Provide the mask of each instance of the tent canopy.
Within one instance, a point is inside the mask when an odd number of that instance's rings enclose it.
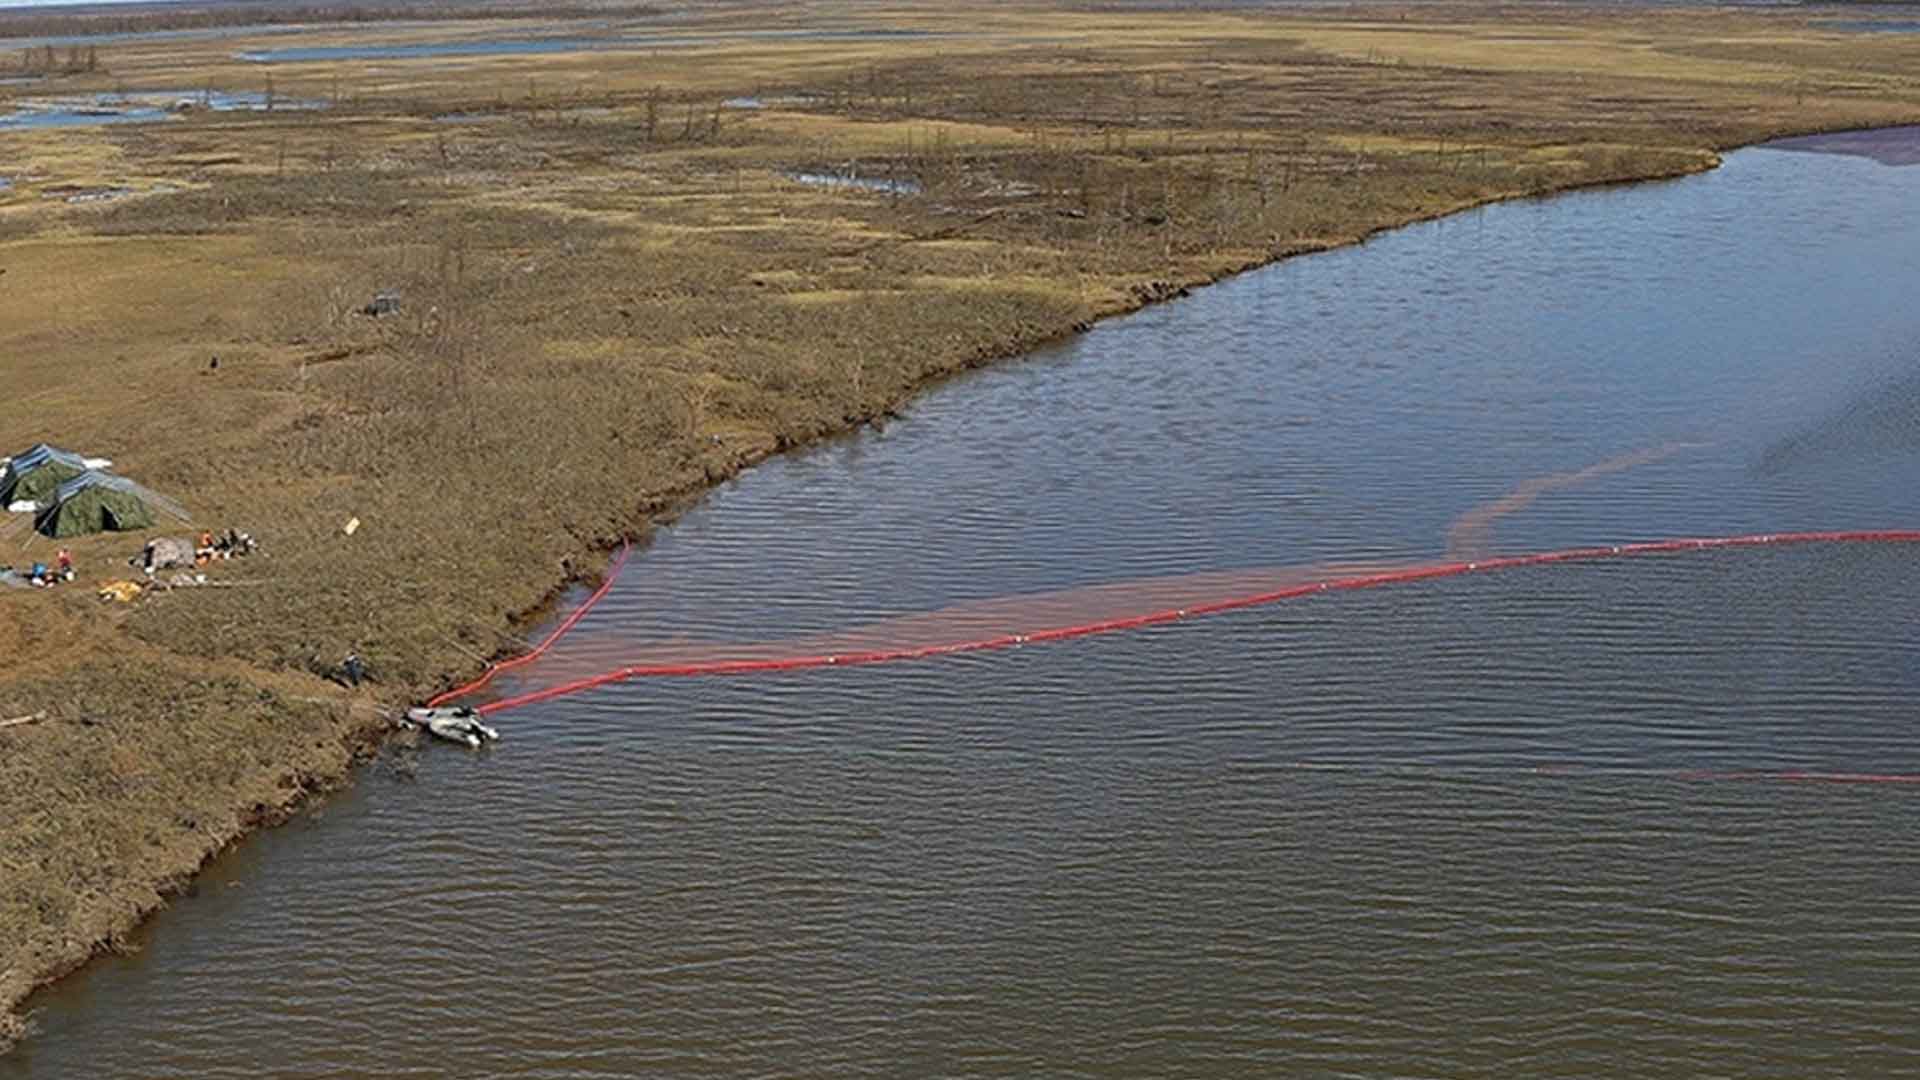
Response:
[[[95,470],[87,470],[59,485],[50,504],[41,510],[35,522],[36,529],[48,537],[63,538],[107,531],[124,531],[154,527],[156,509],[187,521],[187,514],[179,505],[126,478]]]
[[[40,443],[13,457],[0,477],[0,507],[16,501],[32,501],[47,505],[59,485],[89,470],[84,456]]]

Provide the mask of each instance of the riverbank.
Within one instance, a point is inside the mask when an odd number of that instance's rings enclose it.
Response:
[[[503,651],[552,604],[558,582],[591,578],[610,544],[646,531],[752,462],[883,416],[930,383],[1235,272],[1491,201],[1702,171],[1722,148],[1783,134],[1920,120],[1910,83],[1781,18],[1686,14],[1661,21],[1666,47],[1648,50],[1628,19],[1562,10],[1542,19],[1566,44],[1491,48],[1512,23],[1452,21],[1416,34],[1390,13],[1299,18],[1092,16],[1035,8],[1007,12],[1007,29],[922,57],[901,41],[727,45],[658,60],[659,90],[604,55],[489,60],[485,76],[436,70],[396,82],[350,68],[288,72],[279,91],[327,99],[329,79],[369,84],[328,109],[21,138],[22,175],[0,206],[0,335],[27,409],[0,431],[10,445],[44,438],[107,454],[217,527],[232,522],[262,535],[261,589],[172,594],[127,612],[100,608],[84,590],[0,596],[1,714],[49,710],[45,722],[2,731],[0,1001],[8,1005],[114,942],[216,851],[344,777],[385,726],[375,707],[419,698]],[[225,43],[106,58],[144,85],[230,76]],[[93,208],[50,204],[36,187],[95,182],[172,191]],[[786,173],[807,168],[914,179],[918,195],[795,184]],[[1797,82],[1723,48],[1797,34]],[[318,676],[350,648],[372,659],[381,684],[350,696]],[[110,567],[131,545],[108,538],[80,548],[83,568]],[[397,316],[356,315],[375,290],[401,293]],[[937,32],[941,15],[888,15]]]

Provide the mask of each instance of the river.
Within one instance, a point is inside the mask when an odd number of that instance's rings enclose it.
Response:
[[[1920,552],[1872,544],[1727,551],[1539,567],[1308,599],[1141,631],[977,655],[863,668],[625,683],[499,715],[507,740],[488,754],[433,747],[368,767],[354,788],[223,858],[140,934],[138,954],[106,960],[34,999],[40,1034],[0,1063],[0,1077],[611,1076],[1886,1076],[1920,1070],[1920,785],[1783,781],[1757,771],[1920,773]],[[1165,578],[1283,577],[1292,568],[1432,559],[1454,549],[1526,551],[1674,536],[1920,525],[1920,172],[1859,157],[1758,148],[1694,179],[1493,206],[1245,275],[931,391],[894,424],[757,466],[659,536],[554,658],[503,684],[509,692],[666,642],[748,642],[877,627],[972,627],[970,613],[1110,609],[1162,595]]]

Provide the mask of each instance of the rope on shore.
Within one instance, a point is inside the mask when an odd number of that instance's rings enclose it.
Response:
[[[1824,543],[1920,543],[1920,529],[1769,533],[1712,538],[1676,539],[1583,548],[1464,561],[1445,561],[1375,572],[1333,577],[1274,590],[1184,607],[1022,633],[904,648],[747,659],[634,665],[480,705],[479,713],[501,712],[623,681],[644,678],[726,675],[864,665],[994,650],[1124,631],[1276,603],[1326,592],[1367,589],[1402,583],[1542,565],[1717,549]],[[529,662],[545,652],[607,592],[616,577],[617,565],[597,591],[531,652],[496,665],[472,683],[436,697],[428,704],[436,706],[484,687],[497,672]],[[1781,774],[1780,779],[1830,779],[1840,774]],[[1882,782],[1910,782],[1906,777],[1888,777]]]

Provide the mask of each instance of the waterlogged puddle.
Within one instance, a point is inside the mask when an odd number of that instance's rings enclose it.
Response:
[[[796,171],[786,173],[786,178],[805,185],[834,188],[848,188],[894,195],[918,195],[924,190],[918,180],[860,176],[852,173],[835,173]]]
[[[0,114],[0,131],[49,128],[93,126],[156,121],[167,118],[166,110],[155,107],[108,108],[88,105],[41,103],[26,103],[5,114]]]
[[[680,35],[672,35],[449,40],[402,43],[325,46],[302,46],[241,52],[235,55],[242,61],[263,64],[358,60],[402,60],[449,57],[517,56],[590,51],[638,50],[754,42],[859,40],[931,37],[931,32],[906,30],[779,30]]]
[[[43,200],[56,201],[77,205],[109,202],[140,195],[161,195],[181,190],[179,185],[161,182],[142,189],[128,184],[95,186],[83,186],[67,184],[49,186],[40,191],[40,196]]]
[[[83,204],[113,201],[135,194],[135,188],[120,186],[70,190],[56,190],[43,193],[42,198],[50,200],[60,200],[70,204]]]
[[[118,94],[100,94],[82,98],[27,101],[17,103],[11,112],[0,114],[0,131],[10,130],[77,127],[161,121],[175,115],[198,111],[231,112],[252,112],[323,109],[323,102],[288,99],[254,92],[152,90]]]
[[[729,109],[750,110],[787,107],[805,107],[816,103],[821,99],[812,95],[794,95],[765,96],[757,95],[735,97],[724,100],[722,106]]]
[[[325,103],[317,100],[291,99],[276,95],[271,98],[263,92],[247,91],[162,91],[138,91],[127,96],[132,100],[162,102],[172,111],[185,112],[201,109],[219,112],[253,112],[291,110],[309,110],[325,108]]]

